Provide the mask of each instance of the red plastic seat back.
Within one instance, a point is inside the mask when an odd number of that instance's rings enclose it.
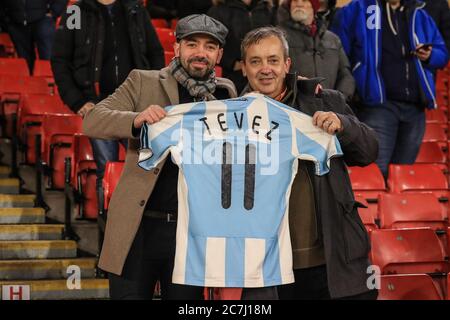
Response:
[[[438,142],[432,141],[434,142],[423,142],[421,145],[420,150],[415,162],[418,163],[447,163],[447,157],[446,153],[442,149]]]
[[[425,274],[412,274],[410,275],[385,275],[380,277],[380,289],[378,295],[378,300],[442,300],[443,298],[439,289],[430,276]]]
[[[170,64],[171,61],[175,55],[173,51],[164,51],[165,63],[166,66]]]
[[[445,252],[434,230],[430,228],[418,228],[414,229],[381,229],[372,231],[371,236],[371,262],[379,267],[382,274],[401,274],[424,273],[447,272],[448,266],[445,257]]]
[[[108,209],[110,199],[119,180],[123,170],[124,166],[124,162],[107,162],[104,176],[103,180],[104,200],[104,209]]]
[[[403,165],[397,165],[391,164],[389,167],[389,172],[388,185],[391,191],[395,193],[410,192],[415,192],[444,190],[448,190],[448,183],[447,178],[442,170],[442,167],[436,164],[425,164]]]
[[[0,74],[2,75],[23,76],[30,76],[28,66],[26,60],[22,58],[0,58]]]
[[[165,51],[172,51],[174,50],[173,46],[176,41],[176,39],[174,31],[168,28],[155,28],[157,34],[162,46]]]
[[[447,140],[447,134],[444,129],[440,123],[427,123],[423,140],[423,142],[435,141],[440,142],[446,142]]]
[[[42,157],[43,161],[47,163],[52,170],[49,187],[60,189],[64,188],[65,180],[65,158],[72,156],[72,152],[73,134],[82,132],[82,120],[80,116],[76,115],[67,115],[45,114],[44,116],[42,125],[43,129],[43,136],[42,140],[43,144],[43,152]]]
[[[446,214],[438,200],[433,194],[415,193],[405,193],[403,194],[386,194],[380,195],[378,206],[381,228],[390,229],[410,228],[421,227],[429,227],[435,230],[440,229],[444,230],[446,226]]]
[[[355,200],[367,207],[367,208],[358,207],[358,212],[363,223],[369,233],[375,229],[379,229],[375,222],[376,217],[377,219],[376,213],[372,209],[364,198],[360,196],[355,196]]]
[[[352,189],[356,191],[363,191],[376,190],[385,191],[386,189],[385,181],[379,168],[375,163],[365,167],[348,167],[349,174],[352,185]]]

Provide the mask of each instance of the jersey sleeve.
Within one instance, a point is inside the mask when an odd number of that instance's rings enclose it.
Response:
[[[182,116],[178,114],[171,116],[169,112],[169,115],[160,121],[154,124],[144,124],[141,130],[139,156],[138,165],[145,170],[150,170],[156,167],[161,160],[165,158],[171,147],[176,146],[180,140],[182,120]]]
[[[329,172],[330,164],[330,159],[334,157],[342,156],[343,154],[339,141],[335,135],[331,135],[321,129],[314,126],[313,124],[312,117],[304,114],[295,112],[292,116],[291,114],[293,126],[293,155],[299,159],[312,161],[315,163],[316,175],[323,175]]]

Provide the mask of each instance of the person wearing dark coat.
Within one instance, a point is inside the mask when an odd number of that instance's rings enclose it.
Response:
[[[339,37],[327,29],[326,23],[315,15],[319,6],[319,0],[308,0],[296,1],[287,0],[279,9],[279,14],[278,19],[280,27],[285,31],[290,49],[289,54],[292,62],[291,71],[296,72],[300,75],[307,78],[321,77],[325,80],[320,84],[326,89],[334,89],[342,92],[349,102],[355,92],[355,82],[351,73],[350,64],[341,44]]]
[[[177,15],[180,19],[193,14],[206,14],[208,11],[213,5],[216,0],[178,0],[177,3]]]
[[[74,4],[80,8],[81,25],[79,29],[70,27],[67,23],[69,15],[63,15],[61,22],[56,32],[51,63],[56,84],[62,100],[76,113],[83,116],[97,103],[106,98],[116,90],[124,81],[133,69],[160,70],[164,65],[164,52],[146,10],[139,0],[81,0]],[[95,161],[97,166],[97,191],[100,204],[103,196],[102,180],[107,161],[118,161],[119,142],[99,139],[91,139]]]
[[[15,0],[3,0],[1,9],[2,21],[2,25],[10,35],[16,50],[19,57],[26,59],[31,74],[33,72],[34,62],[36,58],[35,51],[35,45],[37,48],[40,60],[49,60],[51,55],[52,46],[55,30],[55,23],[57,19],[63,12],[69,0],[25,0],[21,1]]]
[[[294,108],[312,117],[313,124],[330,134],[336,134],[341,146],[344,156],[331,159],[329,174],[322,176],[316,176],[314,165],[309,161],[299,161],[298,169],[292,185],[289,202],[289,226],[291,238],[295,283],[278,287],[279,299],[358,299],[377,299],[377,290],[367,285],[372,274],[368,274],[370,244],[369,237],[358,213],[358,207],[363,206],[355,200],[348,172],[347,166],[366,166],[374,162],[378,153],[378,142],[374,131],[356,118],[342,94],[334,90],[319,88],[320,79],[299,79],[296,73],[289,73],[290,63],[288,43],[281,29],[272,27],[255,29],[246,35],[241,47],[244,72],[248,80],[248,85],[243,93],[257,91]]]
[[[170,20],[177,18],[177,1],[175,0],[151,0],[153,1],[148,1],[146,7],[152,19],[164,19],[169,21]]]
[[[337,12],[340,8],[336,8],[336,0],[319,0],[320,4],[320,8],[318,10],[317,14],[318,18],[322,20],[325,24],[328,29],[333,23],[334,17]]]
[[[447,50],[450,53],[450,12],[449,3],[445,0],[423,0],[426,4],[424,8],[427,13],[432,17],[436,24],[446,44]]]
[[[223,69],[223,76],[233,81],[239,93],[245,87],[246,81],[242,74],[240,56],[240,44],[246,33],[256,28],[276,24],[276,17],[274,13],[274,7],[272,1],[256,0],[221,0],[218,6],[214,6],[208,11],[208,15],[220,21],[228,28],[229,32],[224,49],[224,55],[220,65]]]

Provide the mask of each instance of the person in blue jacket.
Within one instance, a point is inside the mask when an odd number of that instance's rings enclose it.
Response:
[[[388,174],[389,163],[404,164],[411,164],[415,162],[425,130],[425,108],[432,109],[437,108],[433,71],[446,65],[449,57],[444,41],[432,18],[424,11],[425,3],[417,0],[354,0],[339,11],[331,29],[340,37],[344,49],[350,60],[360,102],[356,111],[359,118],[374,129],[378,136],[380,149],[377,163],[386,178]]]

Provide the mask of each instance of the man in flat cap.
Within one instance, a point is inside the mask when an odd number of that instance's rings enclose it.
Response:
[[[175,57],[166,68],[158,71],[133,70],[125,81],[114,93],[99,103],[85,115],[83,122],[84,131],[88,136],[104,139],[128,139],[128,149],[124,169],[110,203],[104,241],[98,267],[109,273],[110,295],[111,299],[152,299],[156,281],[160,282],[162,299],[202,299],[203,288],[173,284],[171,279],[174,261],[178,202],[177,197],[178,167],[172,162],[170,154],[152,171],[145,171],[137,167],[140,129],[145,122],[151,124],[163,118],[166,113],[164,107],[198,101],[232,98],[237,96],[236,90],[232,82],[226,79],[216,77],[214,69],[221,59],[228,29],[218,21],[205,15],[192,15],[184,18],[178,22],[174,47]]]

